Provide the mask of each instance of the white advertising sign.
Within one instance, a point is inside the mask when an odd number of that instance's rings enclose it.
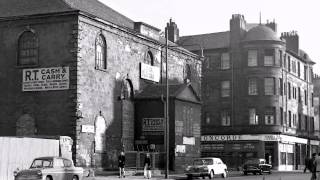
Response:
[[[94,133],[95,132],[94,127],[93,125],[81,125],[81,132],[84,133]]]
[[[175,148],[176,153],[185,153],[186,151],[186,146],[184,145],[176,145],[176,150]]]
[[[52,67],[50,68],[45,68],[27,69],[23,69],[22,86],[22,91],[41,91],[60,90],[64,90],[69,89],[69,67]]]
[[[140,75],[142,79],[151,80],[149,81],[159,82],[160,80],[160,68],[155,66],[152,66],[147,64],[141,63],[140,66]]]
[[[183,137],[183,144],[188,145],[195,145],[195,138],[193,137]]]

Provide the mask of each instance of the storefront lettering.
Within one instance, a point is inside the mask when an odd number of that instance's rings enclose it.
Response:
[[[240,140],[240,136],[238,135],[207,135],[205,136],[201,136],[201,141],[231,141]]]

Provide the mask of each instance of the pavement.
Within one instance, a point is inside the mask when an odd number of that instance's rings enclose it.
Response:
[[[126,178],[119,178],[118,173],[119,172],[113,171],[111,172],[101,172],[97,174],[93,177],[84,177],[83,180],[113,180],[126,179],[145,180],[143,174],[139,173],[136,175],[128,175],[124,177]],[[186,179],[186,175],[184,174],[175,174],[169,173],[168,180],[185,179]],[[304,172],[301,170],[295,170],[293,171],[274,171],[271,173],[276,174],[280,173],[283,174],[292,174],[297,173],[301,174]],[[228,177],[234,177],[243,176],[243,175],[242,171],[231,171],[229,172],[228,173]],[[165,176],[162,174],[154,176],[150,179],[154,180],[161,179],[165,179]]]

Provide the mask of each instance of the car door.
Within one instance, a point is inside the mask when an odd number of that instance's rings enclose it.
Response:
[[[65,174],[66,180],[72,180],[72,179],[74,175],[74,166],[73,168],[72,163],[71,161],[67,159],[63,159],[64,168],[65,172],[66,176]]]
[[[54,177],[57,178],[53,180],[67,180],[66,173],[63,162],[63,159],[59,158],[55,158],[54,163],[54,175],[55,173]]]

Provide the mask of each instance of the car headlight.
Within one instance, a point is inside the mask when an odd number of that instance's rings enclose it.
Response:
[[[16,176],[18,175],[18,171],[14,171],[13,173],[15,177]]]
[[[42,176],[42,172],[39,170],[38,172],[37,170],[37,175],[40,176]]]
[[[185,170],[186,171],[190,171],[191,167],[189,166],[187,166]]]
[[[204,167],[204,169],[203,167],[204,171],[208,171],[208,167]]]

